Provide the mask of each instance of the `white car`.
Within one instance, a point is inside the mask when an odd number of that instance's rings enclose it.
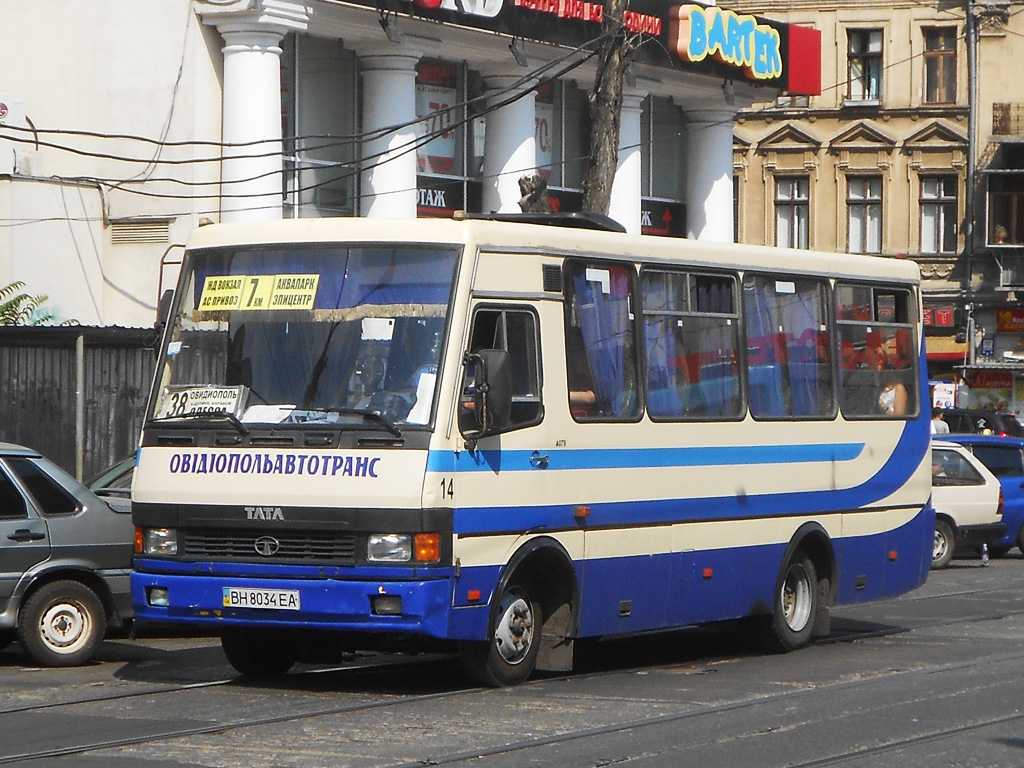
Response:
[[[951,442],[932,440],[932,503],[936,512],[935,536],[931,569],[946,568],[958,547],[975,549],[991,544],[1005,535],[1007,526],[1002,522],[1003,496],[999,480],[963,446]]]

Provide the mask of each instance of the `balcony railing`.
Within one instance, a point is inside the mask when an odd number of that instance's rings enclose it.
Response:
[[[1024,134],[1024,104],[1016,103],[993,103],[993,121],[992,134],[999,136],[1008,136]]]

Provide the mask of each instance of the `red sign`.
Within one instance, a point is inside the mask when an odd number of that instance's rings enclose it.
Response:
[[[976,371],[969,372],[969,385],[971,388],[994,389],[1011,389],[1013,385],[1013,377],[1011,371]]]
[[[927,327],[949,328],[954,326],[954,307],[948,306],[943,307],[925,307],[923,313],[923,324]]]
[[[996,312],[996,331],[1002,333],[1024,333],[1024,310],[1003,309]]]

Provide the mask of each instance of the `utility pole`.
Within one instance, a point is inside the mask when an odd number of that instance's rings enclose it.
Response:
[[[622,23],[627,0],[605,0],[602,27],[603,39],[597,53],[597,72],[593,91],[589,95],[590,137],[590,155],[583,187],[584,191],[583,210],[607,215],[610,207],[612,185],[617,167],[623,82],[632,44]]]

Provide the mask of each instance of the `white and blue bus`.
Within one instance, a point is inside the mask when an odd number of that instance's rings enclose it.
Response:
[[[228,659],[243,675],[281,675],[308,653],[394,647],[456,650],[473,676],[493,686],[520,683],[535,669],[570,670],[575,641],[745,618],[778,650],[791,650],[828,631],[830,606],[896,596],[923,584],[931,561],[934,527],[930,497],[929,416],[923,406],[920,272],[912,261],[631,236],[602,229],[594,217],[570,216],[567,228],[498,217],[445,220],[315,219],[207,226],[197,230],[187,249],[165,333],[134,475],[135,570],[131,582],[136,615],[146,623],[187,624],[219,633]]]

